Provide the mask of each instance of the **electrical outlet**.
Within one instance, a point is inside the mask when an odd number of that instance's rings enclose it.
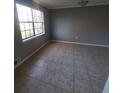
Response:
[[[17,57],[14,61],[14,63],[15,65],[19,63],[20,61],[21,63],[21,57]]]
[[[14,60],[14,65],[16,65],[17,64],[17,60]]]

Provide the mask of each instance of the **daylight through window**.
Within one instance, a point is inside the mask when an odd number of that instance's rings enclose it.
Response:
[[[16,4],[18,15],[19,22],[21,33],[22,38],[23,40],[31,37],[36,36],[40,34],[43,35],[41,34],[45,34],[44,25],[44,16],[43,12],[39,11],[40,10],[33,9],[29,7],[18,4]]]

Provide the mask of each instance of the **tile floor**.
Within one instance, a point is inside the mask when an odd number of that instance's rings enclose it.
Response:
[[[109,50],[108,48],[89,46],[85,46],[73,44],[60,43],[50,42],[50,43],[40,50],[23,64],[15,70],[15,93],[102,93],[102,90],[108,77],[109,71]]]

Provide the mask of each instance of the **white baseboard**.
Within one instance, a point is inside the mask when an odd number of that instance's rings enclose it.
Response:
[[[28,59],[38,51],[42,48],[47,44],[48,44],[49,40],[48,41],[41,46],[41,47],[36,50],[31,54],[25,58],[19,63],[17,65],[16,64],[14,68],[16,69],[18,67]]]
[[[73,42],[67,41],[55,40],[51,40],[49,41],[57,42],[68,43],[75,44],[84,45],[91,46],[104,47],[109,47],[109,45],[101,45],[95,44],[83,43]]]

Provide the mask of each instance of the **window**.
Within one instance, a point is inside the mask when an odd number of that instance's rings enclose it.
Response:
[[[39,34],[40,33],[44,34],[44,19],[43,12],[41,12],[37,10],[33,9],[33,18],[35,31],[35,34]]]
[[[40,10],[33,9],[29,7],[18,4],[16,4],[18,15],[19,22],[21,33],[22,39],[24,40],[28,38],[36,36],[40,34],[43,35],[41,34],[45,34],[44,25],[44,16],[43,12],[39,11]]]

